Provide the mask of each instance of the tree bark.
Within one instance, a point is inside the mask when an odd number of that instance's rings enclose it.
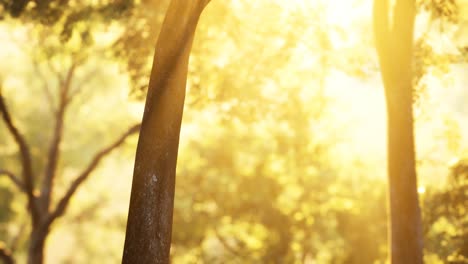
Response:
[[[415,152],[414,141],[412,65],[413,34],[415,11],[415,1],[397,0],[392,11],[387,0],[375,0],[374,7],[374,26],[376,38],[376,43],[385,90],[387,110],[388,151],[387,149],[388,161],[389,195],[390,211],[390,222],[389,239],[391,264],[416,264],[423,263],[423,246],[421,218],[417,190],[417,178],[415,164]],[[390,25],[390,21],[394,22]]]
[[[48,230],[44,230],[42,227],[38,226],[31,231],[28,252],[28,259],[27,263],[30,264],[42,264],[44,261],[44,251],[46,239],[48,234]]]
[[[185,95],[185,90],[188,67],[189,56],[196,27],[202,11],[209,1],[205,0],[172,0],[169,6],[156,47],[153,68],[151,74],[140,136],[137,149],[132,187],[123,257],[122,263],[169,263],[175,183],[175,175],[180,131]]]

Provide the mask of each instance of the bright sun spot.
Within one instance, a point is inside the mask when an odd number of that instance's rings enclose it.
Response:
[[[419,194],[423,194],[427,191],[426,190],[425,186],[419,186],[417,191],[418,191]]]

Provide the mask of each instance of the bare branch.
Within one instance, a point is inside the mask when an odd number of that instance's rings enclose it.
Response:
[[[41,70],[40,67],[39,63],[36,57],[32,54],[31,54],[33,65],[33,69],[37,76],[38,75],[42,83],[41,87],[45,95],[48,102],[49,107],[52,113],[56,112],[54,99],[51,91],[47,81],[47,78]]]
[[[77,85],[74,85],[75,88],[70,91],[69,94],[69,99],[70,101],[74,99],[77,95],[83,91],[83,87],[85,83],[89,83],[96,75],[96,71],[94,70],[92,70],[86,73],[86,74]]]
[[[48,154],[47,163],[45,167],[44,176],[41,189],[41,204],[43,207],[43,209],[48,209],[52,193],[53,185],[53,181],[55,177],[58,163],[60,156],[59,148],[63,137],[63,131],[65,111],[65,104],[61,103],[56,115],[55,116],[55,125],[52,137],[49,148]]]
[[[15,262],[15,261],[12,255],[10,250],[6,248],[3,242],[0,242],[0,260],[3,260],[3,263],[6,264],[14,264]]]
[[[30,152],[30,148],[26,142],[24,136],[20,133],[18,129],[12,120],[10,114],[6,105],[2,94],[2,90],[0,88],[0,110],[3,119],[8,129],[12,135],[19,148],[20,152],[22,169],[22,175],[25,192],[27,193],[28,199],[28,207],[32,215],[33,221],[35,225],[39,219],[38,210],[33,192],[33,180],[32,160]]]
[[[55,124],[49,148],[47,162],[44,172],[44,176],[41,189],[41,196],[40,198],[42,209],[48,212],[53,191],[53,182],[55,177],[59,159],[60,157],[60,146],[63,136],[65,116],[69,100],[68,95],[77,64],[74,61],[68,70],[64,81],[60,81],[60,75],[56,76],[59,78],[60,88],[59,101],[57,111],[55,114]]]
[[[25,187],[22,181],[15,175],[11,172],[9,171],[0,169],[0,175],[4,175],[8,176],[8,177],[21,191],[25,191]]]
[[[127,137],[139,131],[141,124],[136,124],[130,128],[124,133],[115,141],[110,145],[98,152],[91,161],[88,165],[83,171],[71,184],[69,188],[65,194],[62,198],[58,203],[55,209],[49,216],[46,221],[46,225],[49,226],[57,218],[63,215],[72,197],[81,184],[88,178],[91,173],[99,164],[104,157],[105,157],[115,149],[119,147],[125,141]]]
[[[71,81],[75,71],[77,67],[78,67],[84,64],[86,60],[86,56],[80,56],[75,54],[73,55],[72,56],[72,63],[65,79],[62,84],[61,84],[64,89],[62,89],[66,104],[69,104],[81,90],[83,83],[87,81],[95,75],[95,71],[90,71],[83,80],[83,81],[78,84],[75,89],[72,89]]]
[[[69,97],[69,93],[71,86],[71,84],[74,74],[75,71],[78,66],[79,62],[75,60],[74,59],[65,77],[60,83],[60,100],[62,100],[67,104],[68,104],[70,99]]]
[[[50,58],[46,60],[46,62],[50,71],[53,72],[58,78],[60,83],[61,82],[63,81],[63,79],[60,72],[53,64],[52,60]]]

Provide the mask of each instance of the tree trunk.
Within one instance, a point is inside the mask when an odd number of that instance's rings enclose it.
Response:
[[[422,225],[417,192],[417,178],[415,166],[415,156],[413,118],[412,56],[415,7],[414,1],[402,0],[397,0],[391,12],[388,0],[375,0],[374,11],[374,26],[376,37],[376,43],[385,90],[387,108],[388,154],[389,199],[390,207],[390,243],[391,264],[416,264],[423,263]],[[392,25],[388,25],[390,21],[394,21]]]
[[[417,183],[415,165],[415,157],[413,131],[412,104],[411,93],[397,95],[387,93],[388,129],[388,168],[390,209],[391,227],[390,237],[391,241],[391,257],[392,263],[405,264],[403,263],[413,264],[422,263],[422,233],[421,220],[417,190]],[[400,83],[394,83],[395,86],[404,85]]]
[[[47,234],[47,232],[45,232],[39,228],[37,227],[33,227],[33,229],[30,235],[30,244],[28,250],[28,264],[42,264],[44,261],[44,255],[45,245]]]
[[[151,76],[136,156],[123,257],[122,263],[169,263],[175,183],[175,174],[180,130],[185,94],[185,90],[189,56],[194,35],[199,16],[208,2],[207,0],[171,0],[156,48]]]

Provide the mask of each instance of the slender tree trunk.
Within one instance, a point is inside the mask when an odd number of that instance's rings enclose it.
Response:
[[[393,264],[413,264],[422,263],[422,231],[421,220],[417,190],[417,184],[415,166],[415,160],[412,110],[411,106],[412,102],[410,93],[402,94],[399,96],[387,94],[388,128],[388,168],[391,227],[390,237],[391,241],[391,259]],[[404,85],[399,83],[394,83],[394,85]]]
[[[390,243],[391,264],[416,264],[423,263],[422,225],[417,192],[417,178],[415,166],[415,156],[413,118],[412,56],[415,7],[414,0],[397,0],[392,11],[387,0],[375,0],[374,11],[374,25],[376,37],[376,43],[385,90],[387,108],[388,142],[388,168],[390,215]]]
[[[33,229],[30,235],[30,244],[28,250],[28,264],[42,264],[44,261],[44,255],[46,238],[48,234],[48,232],[41,229],[37,227],[33,227]]]
[[[189,56],[194,35],[199,16],[208,2],[207,0],[171,0],[156,48],[154,60],[136,156],[123,257],[122,263],[169,263],[175,183],[175,174],[180,130],[185,94],[185,90]]]

